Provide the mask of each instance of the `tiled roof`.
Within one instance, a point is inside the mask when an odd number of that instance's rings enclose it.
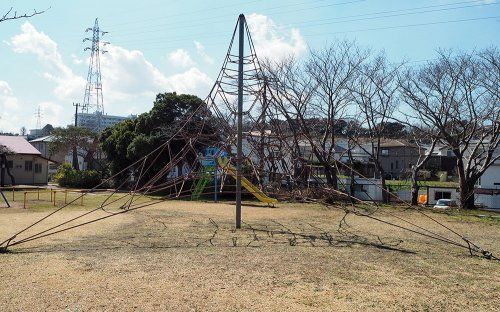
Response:
[[[416,147],[415,145],[403,140],[389,139],[382,139],[380,145],[382,147]]]
[[[19,136],[0,136],[0,146],[4,146],[10,151],[16,154],[22,154],[41,155],[41,153],[26,140],[23,137]]]
[[[29,141],[30,143],[39,142],[51,142],[53,137],[52,135],[48,135],[50,136],[46,136],[35,139]]]

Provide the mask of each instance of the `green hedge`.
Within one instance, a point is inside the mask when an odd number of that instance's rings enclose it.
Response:
[[[79,171],[72,168],[71,164],[65,163],[59,167],[55,176],[55,180],[59,185],[64,187],[85,188],[92,188],[98,185],[101,181],[100,175],[97,171],[93,170],[83,170]]]

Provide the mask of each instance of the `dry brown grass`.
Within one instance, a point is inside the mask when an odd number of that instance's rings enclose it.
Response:
[[[500,263],[468,255],[467,251],[390,227],[367,219],[349,215],[342,234],[338,232],[338,225],[343,216],[342,211],[314,205],[294,204],[281,204],[276,208],[249,206],[243,208],[244,230],[233,231],[234,207],[230,204],[195,203],[178,201],[164,203],[118,216],[68,232],[38,240],[13,248],[13,253],[0,255],[0,311],[87,311],[91,310],[122,311],[240,311],[365,311],[492,310],[497,310],[500,305]],[[493,252],[500,254],[500,223],[467,216],[466,220],[441,214],[432,215]],[[39,211],[35,208],[25,209],[0,209],[0,238],[4,238],[47,213],[46,209]],[[385,210],[421,224],[452,237],[445,231],[413,211]],[[59,223],[88,209],[83,207],[74,207],[58,214],[40,229]]]

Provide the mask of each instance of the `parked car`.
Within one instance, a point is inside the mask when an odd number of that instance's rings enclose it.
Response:
[[[449,199],[439,199],[433,207],[433,208],[438,209],[449,209],[455,206],[456,206],[456,204],[453,200]]]

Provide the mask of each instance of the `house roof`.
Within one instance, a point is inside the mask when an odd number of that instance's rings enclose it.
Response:
[[[415,145],[403,140],[389,139],[382,139],[381,142],[380,146],[383,147],[416,147]]]
[[[29,143],[40,142],[51,142],[53,140],[53,136],[51,135],[47,136],[46,136],[34,139],[29,141]]]
[[[24,154],[37,155],[41,155],[41,153],[27,141],[27,140],[20,136],[0,136],[0,146],[6,147],[7,149],[15,154]]]

